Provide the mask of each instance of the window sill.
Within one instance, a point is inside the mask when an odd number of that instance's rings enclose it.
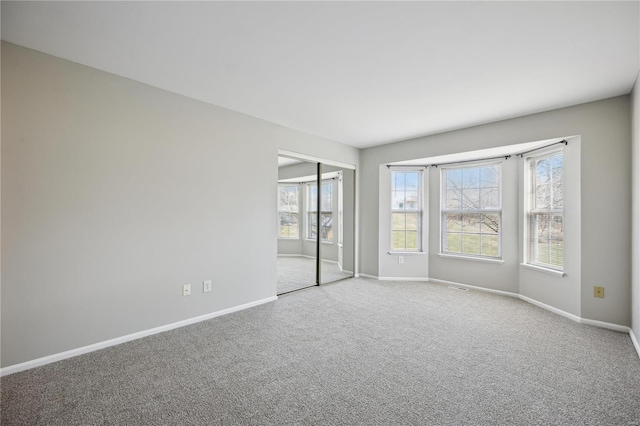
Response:
[[[445,253],[438,253],[439,257],[455,259],[462,260],[468,260],[487,263],[498,264],[503,264],[504,260],[495,258],[497,259],[479,257],[460,255],[451,254]]]
[[[278,237],[278,240],[289,241],[298,241],[301,239],[299,238],[295,238],[291,237],[293,238],[282,237]]]
[[[557,276],[562,277],[566,276],[566,273],[563,271],[547,268],[540,266],[523,263],[521,263],[520,266],[529,269]]]
[[[386,253],[389,255],[399,255],[403,256],[410,255],[426,255],[426,252],[422,251],[390,251]]]

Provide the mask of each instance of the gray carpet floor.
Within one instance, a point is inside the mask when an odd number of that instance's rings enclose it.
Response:
[[[299,256],[279,256],[277,262],[277,292],[280,294],[314,285],[316,281],[315,276],[316,270],[315,259]],[[352,275],[342,272],[337,263],[322,261],[321,268],[321,283],[327,283],[346,278]]]
[[[519,300],[472,290],[465,292],[434,283],[380,282],[357,278],[287,294],[275,302],[1,378],[2,425],[506,425],[640,425],[640,361],[627,334],[578,324]]]

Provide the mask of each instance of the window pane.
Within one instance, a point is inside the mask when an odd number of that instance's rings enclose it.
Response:
[[[481,188],[480,193],[480,208],[485,209],[500,209],[500,188]]]
[[[464,214],[462,217],[463,233],[480,233],[480,214]]]
[[[479,188],[480,180],[480,168],[463,168],[462,171],[462,184],[463,184],[462,188],[468,189],[469,188]]]
[[[468,254],[473,254],[475,255],[480,254],[480,236],[475,234],[463,234],[463,253]]]
[[[316,239],[317,237],[317,213],[309,213],[308,235],[309,240],[310,239]]]
[[[405,172],[405,181],[406,189],[408,190],[417,191],[419,187],[419,173],[417,172]]]
[[[482,214],[481,223],[481,233],[486,234],[495,234],[495,235],[499,234],[499,215],[491,213],[492,214]]]
[[[462,239],[461,234],[457,233],[447,233],[446,246],[446,252],[461,253],[461,245]]]
[[[308,211],[313,212],[317,211],[317,185],[313,184],[309,184],[308,187]]]
[[[535,209],[549,209],[551,206],[550,202],[551,200],[551,187],[549,183],[542,185],[537,185],[535,189]]]
[[[392,231],[392,249],[395,250],[404,250],[405,248],[405,231],[403,230],[401,231]]]
[[[531,160],[532,185],[531,206],[537,213],[529,213],[529,248],[528,261],[561,269],[564,263],[563,214],[558,212],[564,209],[564,165],[562,152],[557,152],[545,158]]]
[[[447,183],[447,189],[462,189],[462,172],[461,168],[456,170],[447,170],[443,173],[445,173],[445,179]]]
[[[298,214],[286,213],[280,213],[280,237],[285,238],[298,238],[299,234],[298,219]]]
[[[404,208],[408,210],[417,210],[419,206],[418,191],[406,191],[405,200],[405,206]]]
[[[322,213],[321,216],[322,223],[321,224],[321,236],[322,240],[329,241],[333,240],[332,213]]]
[[[285,211],[298,212],[298,186],[279,186],[279,211]]]
[[[444,209],[444,220],[442,232],[446,232],[446,238],[444,242],[446,252],[499,257],[501,202],[501,164],[494,164],[477,167],[463,167],[459,169],[448,169],[443,172]],[[460,215],[447,212],[446,210],[461,210],[466,213]],[[494,213],[483,214],[482,210],[498,210]]]
[[[418,213],[407,213],[405,214],[406,228],[407,230],[416,231],[418,230]]]
[[[404,231],[406,222],[405,221],[406,214],[404,213],[392,213],[392,230],[400,230]]]
[[[552,208],[557,209],[562,209],[564,204],[564,190],[563,186],[564,182],[564,171],[563,158],[562,154],[553,156],[550,160],[551,164],[551,170],[552,188],[553,194],[551,198]]]
[[[405,249],[410,250],[417,250],[418,248],[418,240],[417,235],[418,235],[417,231],[408,231],[410,230],[406,231],[406,244]]]
[[[549,235],[549,263],[556,266],[562,266],[564,259],[564,248],[563,221],[561,216],[555,215],[551,217]]]
[[[392,191],[392,209],[397,210],[406,208],[405,207],[405,192],[403,191]]]
[[[330,193],[327,197],[323,192],[322,196],[321,205],[321,210],[326,212],[327,211],[332,211],[332,200],[331,195]]]
[[[462,209],[467,210],[475,210],[479,209],[480,205],[480,193],[479,189],[462,189]]]
[[[480,177],[481,187],[488,188],[500,188],[500,166],[496,165],[491,166],[483,167],[480,170]]]
[[[403,172],[392,172],[393,177],[392,182],[392,190],[400,191],[404,191],[405,187],[405,173]]]
[[[323,183],[322,186],[321,203],[321,207],[322,211],[332,211],[332,195],[333,183]]]
[[[532,250],[533,260],[538,263],[542,263],[549,264],[549,222],[550,216],[543,214],[532,215],[532,229],[531,233],[533,237],[532,244]]]
[[[392,171],[391,194],[391,207],[393,211],[391,221],[392,238],[391,245],[391,250],[420,250],[420,227],[419,220],[422,207],[421,202],[420,184],[422,176],[422,171]]]
[[[462,191],[457,188],[450,188],[452,189],[447,189],[446,194],[446,209],[462,209],[461,203],[462,199]]]
[[[446,231],[449,232],[461,232],[462,230],[462,215],[458,214],[457,215],[451,214],[447,214],[445,215],[446,221]]]
[[[536,184],[545,184],[549,182],[550,178],[550,174],[549,159],[543,159],[535,162],[536,163],[535,168],[535,180]]]
[[[496,257],[499,256],[499,241],[497,235],[482,235],[481,238],[482,243],[481,250],[482,250],[481,254],[483,255]]]

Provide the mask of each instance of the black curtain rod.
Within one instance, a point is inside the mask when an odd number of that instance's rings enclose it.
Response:
[[[444,165],[457,164],[467,163],[472,162],[484,161],[504,158],[506,160],[512,157],[512,155],[501,155],[502,156],[491,157],[460,161],[456,161],[444,163],[440,163],[427,165],[394,165],[388,164],[386,168],[397,167],[410,167],[415,168],[422,167],[426,168],[431,167],[436,167]],[[568,145],[568,142],[564,139],[561,141],[551,143],[547,145],[523,152],[519,153],[513,155],[522,157],[525,155],[535,151],[547,148],[554,145],[561,144]]]
[[[426,168],[429,166],[427,165],[398,165],[386,164],[387,168],[399,168],[403,167],[412,168],[418,168],[423,167],[421,168]]]
[[[472,162],[487,161],[487,160],[502,159],[504,158],[506,160],[512,157],[510,156],[512,155],[502,155],[500,156],[484,158],[459,161],[450,162],[444,163],[433,164],[429,165],[437,168],[438,166],[454,164],[459,164]]]
[[[539,150],[547,148],[554,145],[561,144],[568,145],[568,140],[567,142],[564,138],[562,141],[555,142],[541,147],[536,148],[531,150],[516,154],[514,154],[521,157],[521,158],[525,155]]]

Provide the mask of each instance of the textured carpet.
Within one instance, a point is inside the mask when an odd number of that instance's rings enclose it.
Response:
[[[521,301],[477,291],[464,292],[433,283],[386,282],[352,279],[285,295],[268,304],[1,378],[2,425],[280,425],[287,424],[346,425],[640,425],[640,361],[627,334],[581,325]]]
[[[277,292],[280,294],[314,285],[316,269],[315,259],[299,256],[279,256],[277,263]],[[321,283],[327,283],[346,278],[352,275],[342,272],[337,264],[332,262],[322,261],[321,270]]]

